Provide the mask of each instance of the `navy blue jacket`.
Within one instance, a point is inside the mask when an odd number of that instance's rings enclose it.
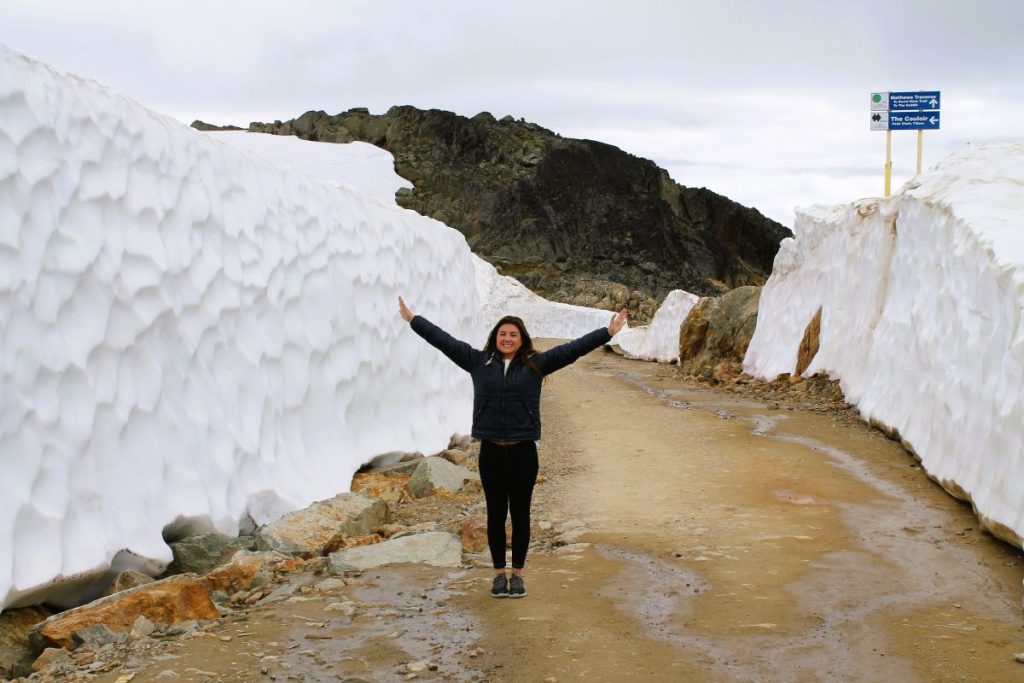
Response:
[[[413,330],[460,367],[470,373],[474,388],[472,436],[485,440],[512,441],[538,440],[541,434],[540,401],[542,378],[535,375],[529,368],[513,359],[506,374],[502,357],[498,351],[485,352],[457,339],[418,314],[410,323]],[[585,354],[609,342],[611,338],[606,328],[600,328],[579,338],[532,356],[532,360],[544,376],[569,365]]]

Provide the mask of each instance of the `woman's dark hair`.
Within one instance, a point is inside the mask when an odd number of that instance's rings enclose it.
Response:
[[[518,329],[521,339],[521,345],[517,351],[514,359],[526,366],[535,376],[542,377],[542,373],[531,358],[535,352],[531,338],[522,319],[516,316],[507,315],[501,318],[495,325],[489,334],[483,350],[487,352],[497,351],[497,334],[502,325],[511,324]]]

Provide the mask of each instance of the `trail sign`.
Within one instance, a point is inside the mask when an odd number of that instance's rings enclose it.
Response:
[[[875,111],[870,113],[870,130],[875,131],[920,130],[938,130],[940,126],[941,113],[937,111],[914,112],[902,111]]]
[[[940,91],[916,91],[890,92],[872,92],[870,98],[870,131],[886,131],[885,197],[890,196],[891,160],[891,130],[918,130],[917,149],[917,174],[921,173],[923,130],[937,130],[940,126]]]
[[[911,112],[901,111],[888,111],[888,122],[889,130],[936,130],[940,128],[940,111]]]
[[[871,93],[870,106],[870,111],[935,111],[941,108],[941,96],[940,91],[908,91],[906,92],[877,92]]]
[[[914,92],[889,92],[889,111],[932,111],[940,109],[940,91],[918,91]]]

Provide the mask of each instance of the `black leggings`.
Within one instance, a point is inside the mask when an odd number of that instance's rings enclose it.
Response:
[[[512,533],[512,567],[520,570],[524,566],[530,539],[530,510],[532,495],[539,468],[536,442],[525,441],[506,446],[499,445],[485,440],[481,444],[479,459],[479,470],[487,508],[487,535],[494,568],[499,569],[506,567],[506,546],[505,525],[506,515],[511,511]]]

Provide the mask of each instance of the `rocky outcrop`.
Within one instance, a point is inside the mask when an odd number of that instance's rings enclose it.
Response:
[[[326,142],[365,141],[388,150],[394,155],[396,172],[416,185],[414,190],[399,190],[397,202],[464,232],[474,252],[541,295],[557,301],[614,309],[627,306],[639,321],[648,320],[668,291],[678,288],[707,296],[738,286],[764,283],[780,241],[791,233],[781,225],[706,188],[681,187],[652,162],[599,142],[564,138],[533,123],[507,117],[497,120],[486,111],[469,119],[450,112],[398,106],[376,116],[361,108],[334,115],[312,110],[289,122],[251,123],[248,130]]]
[[[191,123],[191,127],[201,131],[234,131],[245,130],[235,125],[219,126],[214,124],[210,124],[197,119]]]
[[[684,373],[704,378],[720,378],[739,374],[742,370],[742,362],[756,325],[761,287],[748,286],[735,289],[719,297],[703,298],[692,308],[680,328],[680,368]]]

